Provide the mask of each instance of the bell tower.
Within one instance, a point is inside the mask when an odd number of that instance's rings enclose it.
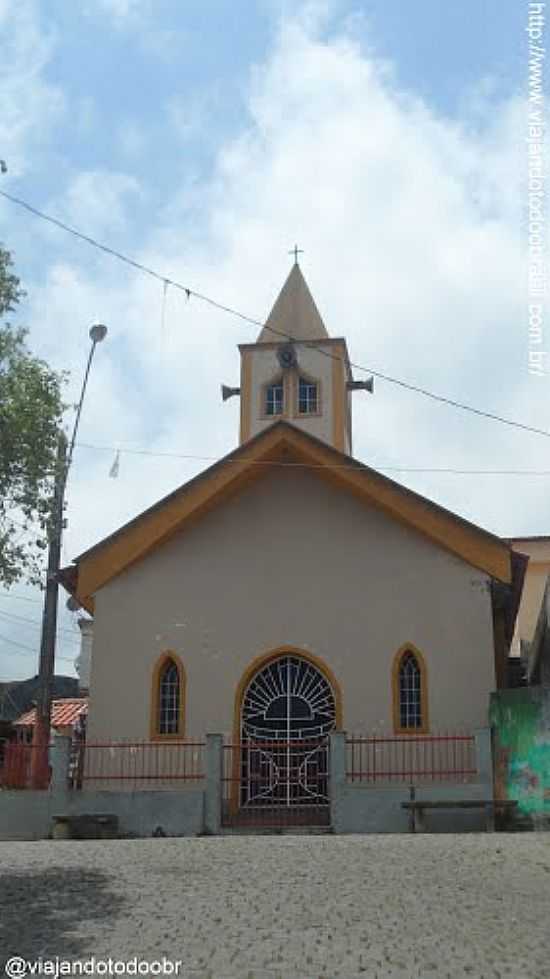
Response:
[[[352,444],[351,421],[351,392],[357,383],[353,382],[346,342],[344,338],[330,338],[298,263],[295,249],[295,261],[278,297],[255,343],[240,345],[241,363],[241,401],[240,440],[241,444],[275,422],[284,420],[350,455]],[[225,391],[238,393],[233,388]]]

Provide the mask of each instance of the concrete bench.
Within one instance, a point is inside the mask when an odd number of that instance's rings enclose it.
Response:
[[[514,811],[517,807],[517,801],[505,800],[421,800],[411,799],[410,801],[401,803],[402,808],[409,811],[410,816],[409,823],[409,829],[412,833],[425,831],[424,815],[426,810],[473,809],[484,809],[486,816],[486,830],[493,833],[495,829],[495,811],[504,812]]]
[[[79,815],[53,815],[52,820],[52,838],[57,839],[116,839],[118,835],[118,815],[109,813],[84,813]]]

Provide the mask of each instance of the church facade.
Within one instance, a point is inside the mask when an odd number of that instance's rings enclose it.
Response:
[[[352,400],[356,387],[344,338],[330,338],[300,270],[295,264],[256,343],[241,345],[241,388],[225,390],[241,397],[239,448],[79,557],[63,574],[63,583],[93,618],[88,740],[98,742],[137,739],[157,741],[203,737],[210,732],[228,733],[236,740],[316,739],[338,730],[412,735],[486,727],[490,693],[502,684],[519,598],[523,565],[508,544],[356,461],[352,455]]]

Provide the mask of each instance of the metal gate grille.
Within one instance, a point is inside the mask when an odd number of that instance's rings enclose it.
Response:
[[[294,655],[282,655],[259,671],[248,686],[242,704],[240,742],[224,746],[224,789],[223,820],[225,825],[327,825],[329,818],[329,751],[328,736],[335,726],[335,700],[330,686],[324,675],[311,662]]]
[[[323,826],[329,823],[329,751],[328,738],[306,741],[244,742],[225,744],[224,749],[222,823],[227,826]]]

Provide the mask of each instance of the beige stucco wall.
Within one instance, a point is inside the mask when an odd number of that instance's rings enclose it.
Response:
[[[532,641],[541,606],[547,578],[550,573],[550,539],[515,539],[512,543],[513,549],[528,556],[529,558],[511,651],[513,655],[520,655],[520,640]]]
[[[277,347],[258,344],[252,351],[245,352],[251,359],[251,375],[250,402],[243,407],[249,416],[250,437],[254,436],[277,420],[282,417],[316,437],[330,444],[334,444],[333,413],[334,398],[333,385],[333,357],[341,356],[329,345],[320,340],[315,342],[317,347],[325,351],[328,356],[311,346],[301,343],[295,343],[299,366],[298,371],[285,372],[287,387],[285,391],[285,412],[283,416],[265,417],[264,393],[265,387],[281,377],[282,373],[277,357]],[[287,382],[293,377],[294,388],[298,382],[295,375],[300,373],[320,383],[320,411],[318,415],[308,416],[299,415],[297,411],[296,397],[286,396],[290,386]],[[345,403],[341,408],[346,412],[349,398],[344,386],[343,395]],[[345,363],[337,366],[345,377]],[[351,447],[348,439],[345,450],[349,452]]]
[[[187,672],[187,736],[232,730],[235,692],[244,671],[255,657],[286,644],[310,651],[329,665],[342,686],[344,727],[351,731],[391,731],[391,669],[393,656],[402,643],[413,642],[422,652],[427,663],[431,728],[433,732],[486,725],[489,693],[494,687],[491,611],[486,576],[434,545],[420,535],[303,470],[273,470],[101,590],[96,598],[89,729],[91,739],[143,738],[149,735],[151,678],[155,662],[162,650],[176,650]]]

